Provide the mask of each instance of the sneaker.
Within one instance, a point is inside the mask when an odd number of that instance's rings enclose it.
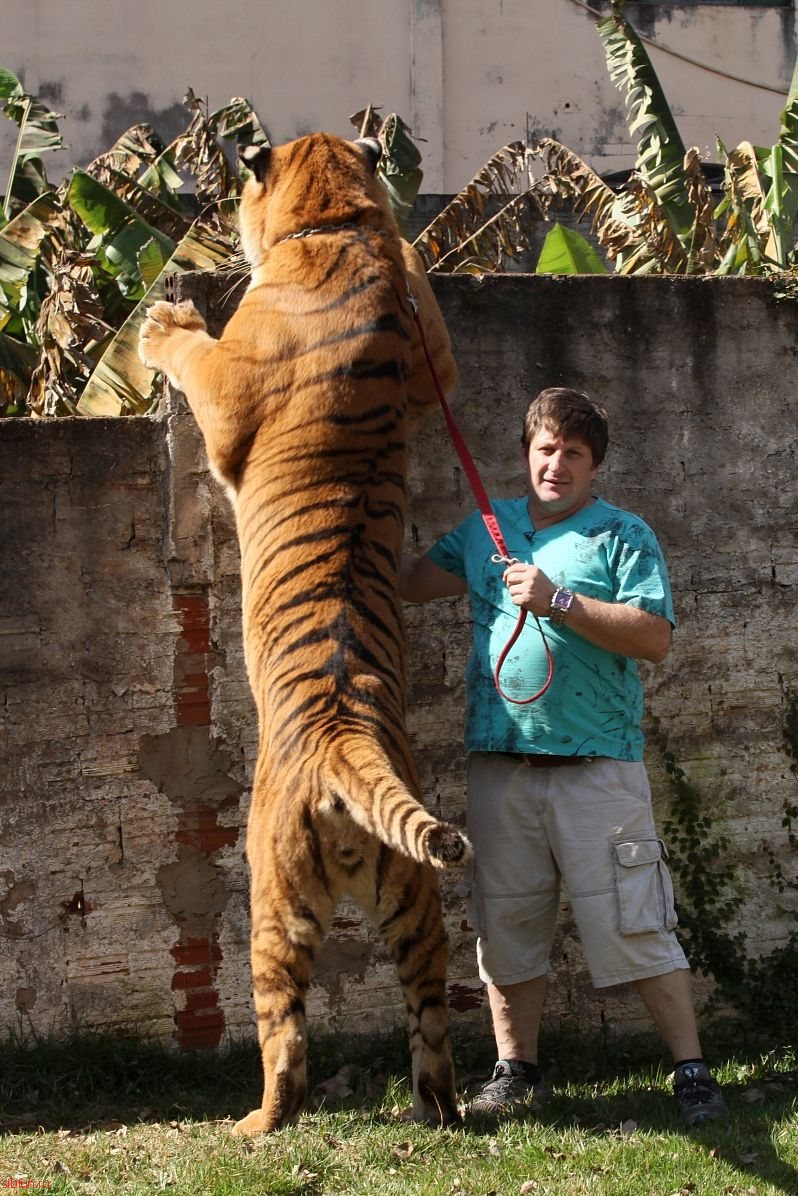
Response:
[[[688,1062],[677,1069],[674,1074],[674,1093],[683,1118],[688,1127],[723,1118],[727,1115],[727,1109],[719,1085],[712,1077],[706,1066],[700,1062]]]
[[[533,1083],[527,1080],[513,1068],[512,1063],[505,1060],[499,1060],[495,1065],[491,1079],[485,1083],[475,1097],[468,1103],[467,1110],[471,1114],[502,1115],[517,1115],[533,1111],[540,1107],[547,1094],[542,1078]]]

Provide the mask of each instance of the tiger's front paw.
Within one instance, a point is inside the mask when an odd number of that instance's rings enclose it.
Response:
[[[194,333],[206,331],[206,322],[190,300],[174,304],[163,301],[156,302],[149,309],[141,327],[139,338],[139,356],[143,363],[149,368],[168,373],[166,351],[170,337],[174,332],[182,330]]]

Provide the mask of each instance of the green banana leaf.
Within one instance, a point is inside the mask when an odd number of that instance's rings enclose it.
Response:
[[[40,155],[45,152],[65,148],[57,123],[61,115],[51,111],[35,97],[27,94],[16,76],[4,68],[0,68],[0,100],[4,101],[4,114],[17,123],[19,130],[6,183],[3,215],[7,221],[13,212],[26,206],[38,196],[50,190]]]
[[[580,234],[574,230],[556,223],[546,236],[536,268],[536,274],[580,275],[608,274],[608,272],[595,247]]]
[[[764,206],[771,225],[771,234],[764,251],[783,269],[788,265],[790,253],[794,246],[793,230],[798,209],[798,62],[797,58],[785,107],[781,114],[781,123],[778,141],[769,151],[757,150],[760,170],[770,181]]]
[[[415,203],[423,177],[423,172],[420,167],[421,154],[409,134],[409,128],[398,114],[393,113],[385,118],[378,136],[383,150],[377,169],[377,175],[387,190],[394,215],[401,231],[406,234],[407,220]]]
[[[155,195],[163,205],[184,215],[184,206],[180,198],[180,192],[184,185],[183,178],[176,170],[173,151],[169,147],[152,163],[143,171],[138,180],[139,186]]]
[[[411,137],[409,127],[397,113],[391,113],[382,121],[378,114],[378,108],[371,104],[365,108],[351,115],[350,122],[357,129],[359,138],[371,137],[379,141],[382,148],[382,154],[377,167],[377,176],[387,191],[392,211],[403,236],[407,236],[407,220],[415,203],[424,174],[420,168],[421,154]]]
[[[231,255],[232,248],[231,239],[212,229],[199,217],[175,249],[166,265],[109,345],[88,381],[77,405],[77,413],[86,416],[116,416],[124,414],[145,414],[152,408],[154,372],[143,365],[138,356],[139,331],[150,305],[164,296],[164,285],[167,274],[203,270],[214,270]]]
[[[31,279],[41,255],[41,249],[53,226],[61,217],[61,208],[55,193],[51,192],[37,198],[0,230],[0,328],[23,337],[28,336],[37,317],[40,297]]]
[[[153,238],[143,246],[137,256],[138,266],[145,286],[148,290],[163,271],[167,263],[167,259],[163,256],[162,249],[159,243]]]
[[[147,223],[136,210],[116,193],[84,171],[75,169],[65,195],[68,203],[95,237],[95,249],[100,267],[114,279],[125,297],[137,301],[143,298],[146,289],[139,266],[138,255],[147,243],[154,239],[161,247],[163,260],[167,260],[175,250],[175,242]]]
[[[269,136],[249,100],[243,97],[234,97],[225,105],[211,113],[208,118],[209,126],[215,135],[241,146],[254,145],[272,145]]]
[[[653,191],[675,234],[684,246],[689,245],[695,215],[689,199],[688,185],[683,166],[685,148],[666,99],[644,46],[629,23],[617,11],[597,24],[611,80],[625,98],[630,134],[637,136],[636,168]]]

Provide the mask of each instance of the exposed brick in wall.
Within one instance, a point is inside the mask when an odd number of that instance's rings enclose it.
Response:
[[[174,598],[174,609],[179,619],[180,637],[175,657],[175,686],[176,720],[179,726],[210,726],[210,699],[207,666],[207,659],[210,648],[210,614],[207,594],[185,594],[175,593]]]
[[[252,1031],[244,829],[257,734],[241,646],[237,550],[232,512],[205,469],[199,437],[178,400],[157,420],[0,422],[0,670],[0,1024],[64,1032],[76,1024],[143,1028],[183,1046],[215,1046],[226,1035]],[[732,843],[746,902],[740,917],[755,952],[784,942],[797,903],[795,889],[776,894],[768,883],[767,841],[791,878],[797,870],[781,825],[783,802],[794,799],[795,781],[781,747],[785,687],[798,685],[795,620],[798,555],[794,405],[798,308],[775,302],[765,284],[741,281],[510,278],[437,280],[436,287],[454,337],[462,378],[454,409],[492,494],[518,492],[517,443],[522,406],[544,384],[571,383],[605,399],[614,430],[600,492],[642,514],[656,528],[668,556],[680,625],[670,659],[645,673],[650,708],[662,719],[679,762],[703,794]],[[463,818],[462,679],[468,644],[466,606],[449,601],[406,611],[410,651],[409,721],[429,806],[445,817]],[[313,1021],[353,1032],[401,1023],[401,995],[390,960],[355,908],[343,902],[318,961],[308,1007]],[[421,549],[473,507],[458,464],[433,413],[419,433],[410,463],[408,545]],[[623,989],[593,994],[566,906],[555,949],[547,1019],[586,1026],[639,1025],[638,1007]],[[488,1027],[482,988],[475,974],[473,933],[455,879],[444,886],[451,948],[450,995],[454,1018]],[[220,324],[224,313],[206,279],[184,282]],[[657,807],[666,811],[669,791],[660,761],[648,753]]]

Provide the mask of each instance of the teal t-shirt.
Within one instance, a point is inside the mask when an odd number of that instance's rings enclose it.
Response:
[[[472,623],[472,647],[466,671],[467,702],[466,747],[468,751],[495,751],[608,757],[624,760],[643,759],[643,692],[636,661],[594,646],[565,626],[554,627],[546,617],[539,621],[554,658],[554,678],[547,692],[538,701],[522,707],[506,701],[495,689],[493,676],[496,662],[516,625],[519,613],[501,579],[505,568],[490,561],[495,549],[478,510],[429,550],[433,563],[467,581]],[[492,504],[511,557],[537,565],[555,584],[599,600],[626,603],[675,622],[665,561],[653,531],[638,517],[599,498],[567,519],[538,531],[532,527],[525,497]],[[501,674],[502,690],[516,698],[531,696],[543,686],[548,672],[545,648],[533,616],[528,616],[524,629],[504,663]]]

